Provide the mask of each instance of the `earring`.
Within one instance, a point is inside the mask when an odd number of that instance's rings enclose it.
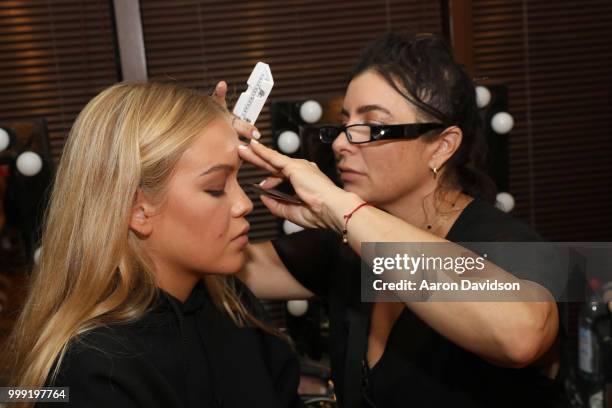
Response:
[[[438,174],[438,170],[437,167],[434,167],[430,170],[432,170],[434,177],[434,179],[437,179]]]

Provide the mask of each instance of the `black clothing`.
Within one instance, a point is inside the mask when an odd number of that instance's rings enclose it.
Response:
[[[303,406],[297,394],[299,378],[298,362],[288,343],[259,329],[236,326],[227,314],[219,310],[210,299],[204,284],[200,281],[184,304],[162,290],[147,314],[134,323],[97,328],[71,343],[61,366],[58,378],[51,386],[69,386],[70,404],[57,403],[57,407],[165,407],[296,407]],[[263,319],[263,309],[248,289],[237,280],[236,284],[243,304],[257,317]],[[38,404],[43,407],[56,404]]]
[[[546,407],[560,393],[559,384],[543,377],[530,368],[508,369],[494,366],[442,337],[407,308],[403,310],[391,331],[382,357],[371,370],[362,362],[367,348],[367,333],[372,304],[360,301],[360,259],[350,247],[342,244],[340,237],[332,231],[306,230],[273,241],[273,245],[284,264],[300,283],[327,302],[330,320],[330,356],[333,380],[339,401],[348,408],[361,405],[381,408],[404,407],[416,408],[425,407]],[[541,237],[526,225],[482,201],[474,200],[462,212],[446,237],[451,242],[493,242],[497,241],[534,242],[542,241]],[[355,394],[361,384],[362,392]]]

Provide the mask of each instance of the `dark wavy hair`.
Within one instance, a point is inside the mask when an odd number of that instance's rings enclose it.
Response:
[[[378,73],[400,94],[417,109],[419,120],[439,122],[447,126],[457,125],[463,133],[462,142],[457,150],[445,164],[446,169],[439,185],[459,188],[468,195],[493,202],[496,191],[495,185],[486,172],[488,148],[476,102],[475,88],[472,80],[462,65],[455,61],[451,49],[444,40],[432,34],[418,34],[412,35],[389,32],[369,44],[363,51],[350,75],[351,80],[365,71],[372,70]],[[439,133],[423,135],[428,140],[436,139]]]

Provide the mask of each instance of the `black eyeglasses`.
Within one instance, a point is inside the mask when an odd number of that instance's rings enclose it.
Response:
[[[432,130],[446,128],[447,125],[440,123],[414,123],[410,124],[401,124],[389,125],[367,124],[339,125],[324,125],[314,128],[318,131],[319,139],[324,143],[332,143],[341,133],[345,133],[348,141],[352,144],[361,144],[379,140],[392,139],[416,139],[422,135]]]

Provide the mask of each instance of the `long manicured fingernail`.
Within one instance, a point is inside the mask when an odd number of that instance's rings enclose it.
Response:
[[[256,144],[260,144],[260,142],[256,139],[251,139],[250,143]]]
[[[241,144],[237,147],[242,150],[246,150],[248,149],[248,145],[243,145]]]
[[[252,137],[256,139],[260,139],[261,135],[259,131],[257,130],[253,130],[252,135]]]
[[[266,183],[267,179],[263,179],[262,181],[257,184],[260,186],[262,186]]]

